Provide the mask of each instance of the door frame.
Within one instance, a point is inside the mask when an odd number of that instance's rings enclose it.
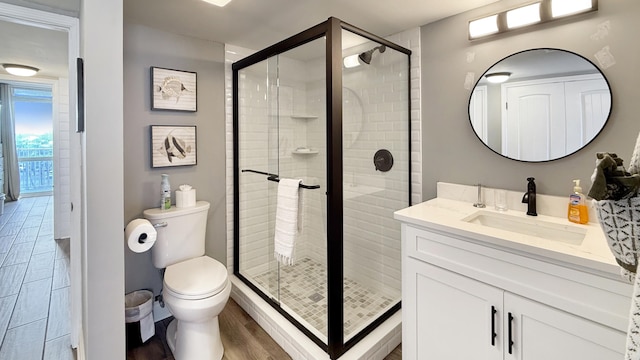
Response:
[[[70,192],[71,203],[75,204],[76,210],[72,204],[70,246],[70,304],[71,326],[70,340],[72,348],[77,348],[80,340],[81,330],[82,301],[81,280],[81,216],[81,168],[81,153],[75,150],[81,149],[80,135],[70,132],[70,147],[71,151],[70,170],[71,185]],[[67,32],[68,38],[68,70],[69,92],[69,119],[76,119],[77,85],[76,61],[80,53],[80,24],[78,18],[23,7],[4,3],[0,3],[0,20],[10,22],[57,31]]]

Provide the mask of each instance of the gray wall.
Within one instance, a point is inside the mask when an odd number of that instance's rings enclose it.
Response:
[[[172,190],[185,183],[192,185],[197,190],[197,200],[205,200],[211,203],[208,217],[206,247],[206,254],[224,263],[226,259],[225,162],[224,91],[224,66],[223,62],[224,48],[222,44],[177,35],[138,25],[125,24],[124,31],[124,224],[142,216],[143,210],[159,206],[161,173],[169,173]],[[150,111],[150,66],[197,72],[197,112]],[[152,169],[150,165],[150,125],[197,125],[197,165],[193,166]],[[158,295],[163,281],[151,261],[151,251],[137,255],[125,247],[125,288],[127,292],[144,288],[152,289]],[[175,205],[175,192],[171,199]]]
[[[640,102],[637,98],[640,81],[640,43],[637,39],[640,28],[638,17],[640,13],[640,0],[600,0],[598,12],[579,16],[575,19],[560,20],[492,37],[486,40],[470,42],[467,36],[467,24],[469,20],[504,10],[523,2],[506,0],[421,27],[422,59],[423,173],[423,196],[424,200],[436,197],[436,181],[466,184],[482,183],[490,186],[525,192],[527,176],[535,176],[539,193],[568,196],[572,190],[572,179],[582,179],[585,194],[591,186],[590,177],[594,168],[596,152],[605,151],[618,153],[628,165],[640,127]],[[611,117],[605,128],[593,142],[575,154],[559,160],[543,163],[527,163],[506,159],[487,148],[475,136],[468,119],[468,102],[470,91],[464,88],[465,74],[474,72],[476,78],[496,62],[508,55],[526,49],[542,47],[555,47],[575,52],[598,64],[593,54],[608,45],[617,63],[606,69],[601,69],[611,84],[613,96]],[[599,39],[592,35],[598,32],[598,26],[608,21],[610,26],[608,35]],[[474,53],[474,61],[467,62],[467,53]]]

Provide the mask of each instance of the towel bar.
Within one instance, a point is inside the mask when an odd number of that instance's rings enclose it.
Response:
[[[280,180],[279,175],[250,169],[242,169],[241,172],[249,172],[263,175],[267,175],[267,180],[277,182],[281,181]],[[321,185],[308,185],[300,183],[299,186],[300,188],[309,189],[319,189]]]

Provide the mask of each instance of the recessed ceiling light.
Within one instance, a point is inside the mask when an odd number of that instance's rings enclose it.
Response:
[[[204,1],[211,4],[221,7],[223,7],[231,1],[232,0],[202,0]]]
[[[39,70],[39,69],[34,67],[16,64],[2,64],[2,67],[10,74],[17,76],[32,76],[36,74]]]

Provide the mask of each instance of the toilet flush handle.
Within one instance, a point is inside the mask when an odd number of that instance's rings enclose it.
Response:
[[[161,222],[159,223],[153,224],[153,227],[156,228],[166,227],[169,225],[165,222]]]

